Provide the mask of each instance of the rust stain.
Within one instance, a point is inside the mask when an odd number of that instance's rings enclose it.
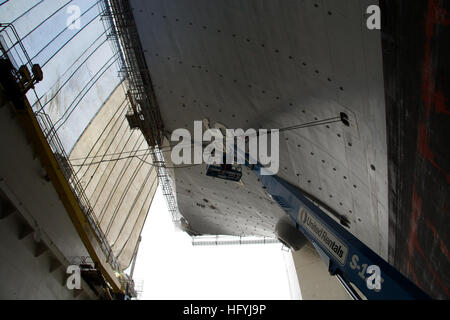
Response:
[[[440,243],[439,244],[442,252],[449,260],[450,258],[450,254],[444,242],[441,238],[434,225],[432,225],[430,221],[426,219],[425,220],[426,226],[429,228],[433,235],[435,240]]]
[[[437,169],[444,175],[448,184],[450,184],[450,174],[440,167],[440,166],[435,160],[435,156],[433,152],[431,150],[428,143],[428,129],[425,123],[421,122],[418,126],[418,150],[420,154],[423,158],[427,160]]]
[[[442,25],[446,26],[450,25],[450,17],[448,12],[440,6],[440,1],[436,0],[429,0],[425,26],[425,33],[426,39],[424,60],[422,80],[422,99],[424,103],[425,111],[425,117],[420,121],[419,126],[418,149],[422,157],[427,160],[445,176],[448,184],[450,184],[450,174],[443,170],[435,160],[435,155],[431,150],[428,143],[429,139],[427,121],[432,111],[437,114],[442,114],[446,116],[450,116],[450,111],[447,107],[447,99],[442,91],[436,85],[433,75],[432,42],[436,32],[436,25]]]
[[[408,265],[407,272],[412,275],[415,280],[416,284],[420,287],[413,265],[414,256],[417,252],[424,259],[426,267],[430,273],[433,277],[433,284],[435,280],[449,298],[450,296],[450,292],[448,288],[442,281],[438,274],[430,264],[427,257],[424,252],[420,244],[418,236],[418,229],[422,218],[422,204],[423,202],[419,195],[417,194],[415,185],[413,185],[412,210],[411,222],[410,227],[409,234],[408,255],[409,253],[408,261]]]
[[[421,286],[418,278],[414,271],[414,268],[411,262],[409,260],[408,264],[408,268],[407,266],[408,270],[407,268],[409,274],[411,274],[414,279],[415,283],[419,288],[423,290],[423,287]]]

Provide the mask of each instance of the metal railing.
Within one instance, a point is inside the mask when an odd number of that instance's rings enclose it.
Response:
[[[82,185],[75,172],[61,142],[54,126],[49,116],[44,111],[40,111],[35,113],[36,118],[41,129],[53,153],[58,164],[72,191],[76,198],[78,203],[95,234],[102,250],[106,257],[108,262],[114,270],[119,271],[120,267],[118,261],[113,252],[109,244],[105,235],[101,229],[100,224],[95,215],[91,205]]]
[[[0,35],[1,57],[10,61],[12,64],[16,72],[21,66],[25,66],[31,71],[33,66],[30,58],[21,41],[16,29],[13,24],[9,23],[0,23]],[[18,72],[16,77],[19,77]]]
[[[254,245],[277,244],[281,244],[277,239],[265,237],[255,237],[233,236],[223,236],[215,235],[217,236],[209,235],[205,236],[192,236],[192,246],[218,246],[241,245]]]
[[[150,148],[150,152],[152,159],[153,163],[156,165],[157,171],[158,180],[160,185],[167,204],[168,209],[172,216],[172,222],[180,222],[182,217],[178,210],[177,201],[175,195],[173,191],[167,170],[165,166],[164,156],[159,148]]]

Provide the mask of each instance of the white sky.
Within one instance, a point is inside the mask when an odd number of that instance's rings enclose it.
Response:
[[[199,300],[258,299],[277,300],[300,299],[300,291],[294,268],[291,253],[281,250],[281,244],[230,246],[196,247],[191,246],[191,238],[183,232],[175,230],[163,196],[158,188],[142,234],[142,240],[138,254],[134,276],[135,280],[144,280],[144,291],[141,299],[146,300],[162,299],[173,300]]]

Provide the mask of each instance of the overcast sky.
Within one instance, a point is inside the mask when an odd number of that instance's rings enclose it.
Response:
[[[189,300],[204,299],[268,299],[272,300],[285,299],[300,299],[301,295],[296,276],[291,254],[282,250],[280,244],[231,246],[195,247],[191,246],[191,238],[183,232],[175,230],[162,193],[158,188],[142,234],[142,240],[138,255],[134,278],[138,280],[143,280],[144,286],[144,291],[141,299],[173,299],[178,300],[185,299]]]

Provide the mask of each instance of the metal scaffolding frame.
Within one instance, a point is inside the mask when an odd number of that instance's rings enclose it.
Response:
[[[168,209],[172,216],[173,222],[180,222],[182,217],[178,210],[177,201],[174,193],[172,187],[170,179],[166,169],[163,154],[159,148],[151,148],[150,152],[152,159],[153,163],[157,166],[157,174],[159,182],[166,200]]]
[[[254,245],[277,244],[281,244],[279,240],[273,238],[263,237],[253,237],[231,236],[218,236],[220,235],[213,236],[208,235],[206,236],[196,236],[192,237],[192,246],[218,246],[241,245]]]
[[[155,147],[162,143],[164,129],[162,120],[152,82],[139,37],[137,29],[129,2],[125,0],[104,0],[101,2],[102,8],[102,20],[107,30],[111,30],[108,35],[114,49],[121,57],[121,63],[119,74],[127,82],[129,91],[135,103],[137,110],[130,109],[130,112],[141,118],[140,128],[150,146]]]
[[[134,118],[133,127],[139,128],[144,136],[149,146],[153,163],[157,168],[157,173],[158,179],[167,203],[168,209],[171,214],[174,222],[180,221],[181,217],[178,209],[177,202],[165,165],[164,157],[160,149],[163,139],[164,126],[148,68],[142,48],[129,1],[127,0],[101,0],[103,14],[102,15],[102,20],[104,24],[105,30],[109,30],[108,34],[112,47],[121,58],[120,61],[119,75],[127,84],[130,101],[130,108],[128,116],[129,120]]]

